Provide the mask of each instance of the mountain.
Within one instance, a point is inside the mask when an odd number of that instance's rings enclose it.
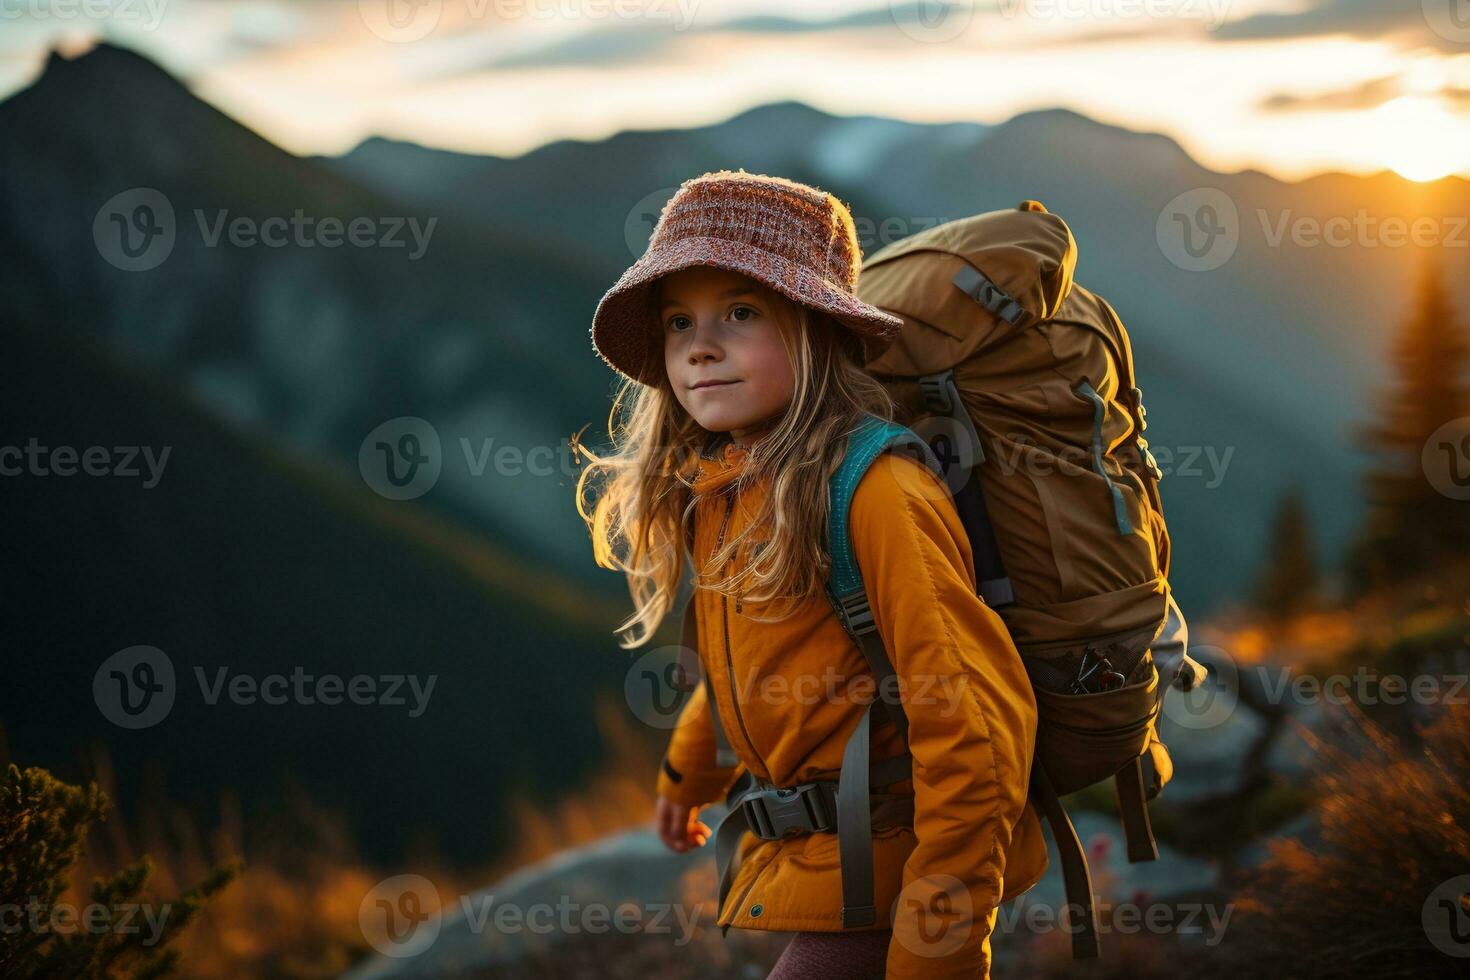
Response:
[[[587,782],[605,757],[593,710],[598,696],[620,690],[630,659],[610,634],[623,609],[568,580],[540,575],[519,556],[434,515],[378,497],[351,468],[298,461],[261,438],[225,427],[151,372],[140,369],[63,322],[24,325],[0,323],[0,409],[12,446],[29,447],[34,463],[7,453],[3,483],[9,542],[0,554],[0,579],[8,604],[0,701],[0,742],[17,764],[43,766],[72,781],[93,778],[91,749],[106,749],[127,827],[141,805],[144,818],[166,823],[167,814],[148,812],[150,785],[212,826],[226,791],[239,801],[247,828],[269,822],[297,792],[344,821],[364,854],[381,865],[401,861],[412,846],[427,842],[460,863],[488,862],[511,842],[513,802],[549,799]],[[108,657],[135,644],[156,647],[173,663],[176,688],[172,709],[154,725],[131,730],[109,720],[98,678]],[[270,676],[293,680],[299,671],[311,702],[266,703]],[[355,704],[342,692],[367,684],[385,703]],[[262,684],[259,695],[231,696],[237,678]],[[78,462],[99,453],[105,473],[82,473]],[[339,677],[338,704],[319,679]]]
[[[577,470],[564,460],[550,473],[471,471],[456,448],[463,437],[477,459],[487,438],[523,451],[559,447],[567,434],[605,413],[606,371],[591,357],[582,300],[596,285],[553,265],[510,235],[455,220],[453,209],[419,214],[314,162],[293,157],[194,97],[185,87],[140,55],[105,44],[70,62],[54,54],[37,83],[0,105],[0,252],[6,257],[3,315],[69,323],[177,382],[222,417],[306,456],[355,460],[366,436],[386,420],[410,414],[435,425],[447,450],[442,479],[421,501],[611,596],[622,586],[596,570],[570,495]],[[134,271],[118,267],[116,232],[98,217],[116,196],[157,190],[175,240],[158,265]],[[369,222],[368,248],[311,237],[329,219]],[[230,239],[229,224],[240,220],[262,229],[259,239]],[[137,203],[126,198],[119,221],[138,218]],[[428,239],[418,257],[409,221]],[[309,218],[299,242],[288,221]]]
[[[1389,337],[1403,317],[1420,265],[1429,256],[1373,231],[1386,218],[1407,222],[1429,215],[1447,247],[1468,237],[1457,218],[1470,205],[1470,186],[1457,178],[1423,186],[1384,173],[1370,177],[1331,174],[1291,184],[1249,169],[1232,175],[1197,164],[1172,138],[1105,125],[1068,110],[1029,111],[997,126],[927,126],[871,117],[836,117],[793,101],[751,109],[711,126],[621,133],[600,142],[560,140],[515,159],[461,155],[372,138],[340,158],[320,162],[360,182],[384,191],[403,186],[427,210],[467,201],[477,220],[545,243],[610,283],[642,249],[664,199],[686,177],[724,167],[785,175],[831,189],[852,207],[867,252],[936,223],[1038,199],[1066,219],[1079,243],[1078,280],[1110,300],[1131,330],[1140,384],[1150,411],[1149,436],[1166,470],[1163,493],[1176,551],[1172,579],[1185,607],[1201,614],[1246,596],[1259,573],[1270,517],[1280,493],[1299,485],[1306,497],[1325,561],[1340,559],[1361,513],[1358,483],[1366,457],[1357,450],[1356,429],[1376,411]],[[1216,268],[1192,272],[1166,212],[1182,193],[1218,190],[1235,210],[1228,230],[1235,250]],[[1453,277],[1464,261],[1453,247],[1438,249],[1457,285],[1460,309],[1470,314],[1470,276]],[[1339,244],[1345,227],[1368,229]]]
[[[71,62],[54,56],[35,85],[0,105],[0,227],[0,252],[10,257],[3,308],[62,318],[178,381],[219,416],[303,455],[351,461],[380,422],[409,414],[430,421],[446,447],[442,480],[420,503],[613,598],[622,583],[592,567],[584,528],[570,505],[575,468],[476,476],[467,462],[489,445],[555,451],[571,431],[606,420],[613,377],[592,354],[587,328],[599,296],[642,250],[663,203],[681,181],[710,169],[742,167],[818,183],[852,206],[866,250],[945,220],[1037,198],[1068,220],[1081,247],[1077,279],[1112,302],[1130,329],[1150,416],[1149,436],[1166,468],[1163,496],[1175,543],[1174,585],[1186,607],[1200,616],[1247,595],[1265,556],[1270,513],[1287,486],[1302,488],[1327,563],[1340,557],[1361,510],[1357,487],[1364,461],[1353,433],[1374,414],[1387,345],[1427,250],[1386,244],[1367,230],[1309,245],[1300,233],[1370,218],[1438,216],[1438,234],[1452,240],[1470,195],[1461,179],[1419,186],[1385,173],[1364,178],[1333,174],[1289,184],[1252,170],[1227,175],[1203,168],[1169,137],[1106,125],[1067,110],[1029,111],[998,125],[923,125],[866,116],[838,117],[792,101],[757,107],[707,127],[621,132],[603,141],[559,140],[516,158],[467,155],[372,138],[340,158],[293,157],[211,108],[143,57],[105,44]],[[292,215],[414,219],[434,229],[422,258],[408,260],[404,249],[210,246],[203,230],[221,211],[257,220]],[[159,189],[178,216],[175,249],[161,266],[139,273],[114,268],[91,232],[100,210],[115,195],[138,187]],[[1217,219],[1233,252],[1209,269],[1194,272],[1183,235],[1206,234]],[[1454,275],[1463,259],[1450,247],[1439,249],[1462,310],[1470,310],[1470,277]]]

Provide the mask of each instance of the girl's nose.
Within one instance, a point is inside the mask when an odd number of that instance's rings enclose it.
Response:
[[[690,362],[695,363],[701,360],[717,360],[723,353],[720,342],[718,326],[707,322],[696,322],[693,331],[693,336],[690,342],[689,353]]]

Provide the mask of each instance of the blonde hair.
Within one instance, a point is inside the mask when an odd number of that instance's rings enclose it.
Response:
[[[863,369],[862,339],[822,311],[812,309],[750,279],[773,303],[794,374],[793,400],[752,446],[734,492],[769,478],[770,492],[744,532],[725,542],[696,575],[696,586],[755,603],[779,600],[793,604],[786,614],[766,622],[787,619],[799,600],[823,591],[831,562],[827,553],[828,481],[846,449],[846,436],[868,413],[892,420],[895,406],[885,387]],[[673,607],[686,567],[686,547],[692,547],[694,514],[700,498],[678,473],[704,447],[713,434],[699,425],[678,401],[665,373],[654,386],[625,379],[615,396],[608,423],[611,451],[603,457],[588,451],[572,436],[573,449],[586,454],[591,464],[581,473],[575,489],[578,512],[589,526],[597,565],[626,573],[635,611],[617,629],[625,649],[645,644]],[[722,567],[756,531],[770,531],[769,541],[747,565],[721,580],[708,572]],[[584,507],[586,490],[594,474],[606,479],[592,511]]]

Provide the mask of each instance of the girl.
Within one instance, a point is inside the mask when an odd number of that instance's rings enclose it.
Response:
[[[675,852],[706,844],[711,829],[695,817],[699,806],[722,800],[739,777],[782,788],[838,777],[846,745],[876,694],[866,662],[826,599],[829,482],[857,425],[873,416],[891,420],[895,408],[884,387],[862,369],[895,339],[902,321],[855,298],[862,258],[851,215],[837,198],[808,184],[742,171],[716,171],[685,181],[664,208],[646,252],[600,300],[592,325],[593,348],[626,379],[614,401],[610,427],[614,451],[584,472],[576,487],[579,512],[590,526],[598,565],[626,573],[635,611],[619,628],[631,648],[645,643],[672,608],[689,559],[694,564],[697,647],[706,679],[685,704],[657,776],[656,828]],[[916,459],[885,452],[857,483],[849,508],[850,537],[908,720],[907,745],[896,725],[873,721],[871,758],[912,757],[901,781],[874,779],[872,919],[845,929],[837,833],[814,831],[772,840],[743,833],[717,916],[719,926],[796,932],[771,977],[986,977],[997,905],[1034,884],[1046,866],[1045,846],[1026,792],[1037,721],[1035,701],[1020,658],[1000,618],[977,596],[971,546],[941,478]],[[584,508],[584,485],[594,470],[608,477],[593,511]],[[713,722],[725,733],[738,761],[720,764]]]

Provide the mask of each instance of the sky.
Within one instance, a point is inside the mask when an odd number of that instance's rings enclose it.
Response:
[[[999,123],[1030,109],[1064,107],[1130,130],[1167,133],[1208,168],[1227,173],[1253,167],[1289,181],[1330,170],[1370,174],[1387,168],[1418,181],[1470,173],[1470,1],[1457,0],[850,0],[146,0],[0,0],[0,98],[31,83],[53,47],[74,56],[101,39],[137,50],[185,81],[197,95],[293,153],[336,155],[375,135],[461,151],[516,156],[557,138],[600,139],[620,130],[704,126],[766,102],[795,99],[837,115],[881,115],[913,121]]]

